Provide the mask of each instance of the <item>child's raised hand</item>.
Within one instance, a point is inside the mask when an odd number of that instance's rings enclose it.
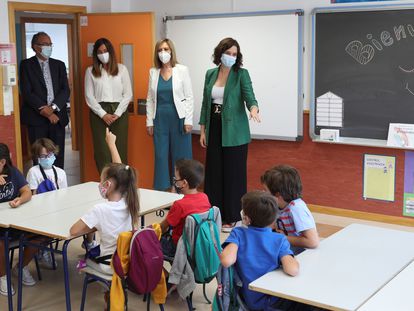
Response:
[[[10,207],[14,208],[18,207],[21,203],[21,199],[22,198],[18,197],[13,200],[9,202]]]
[[[116,135],[115,135],[111,132],[110,132],[109,128],[106,128],[106,134],[105,139],[107,143],[108,147],[110,145],[115,145],[116,139]]]

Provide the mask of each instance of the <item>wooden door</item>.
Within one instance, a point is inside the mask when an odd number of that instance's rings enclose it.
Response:
[[[113,44],[118,61],[122,63],[123,54],[120,49],[126,45],[132,47],[132,85],[134,96],[132,105],[129,114],[128,153],[128,164],[134,167],[138,172],[139,187],[152,188],[153,180],[154,156],[152,138],[146,134],[146,115],[138,115],[137,100],[146,98],[148,82],[149,70],[152,65],[154,42],[154,18],[153,13],[110,13],[108,14],[88,14],[80,17],[80,40],[82,71],[82,80],[84,77],[86,68],[92,64],[92,57],[88,57],[88,44],[93,44],[99,37],[104,37],[110,40]],[[94,160],[93,146],[89,121],[89,109],[83,97],[84,104],[81,110],[82,120],[81,145],[80,151],[81,163],[81,180],[84,182],[93,180],[98,181],[99,177]]]

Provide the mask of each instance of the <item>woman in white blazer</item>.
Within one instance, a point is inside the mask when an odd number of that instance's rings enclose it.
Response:
[[[175,49],[172,41],[168,39],[164,39],[157,42],[154,51],[154,67],[150,69],[147,102],[146,121],[147,131],[150,136],[153,136],[155,153],[154,186],[155,190],[165,190],[171,188],[171,180],[169,170],[170,166],[172,169],[172,176],[174,176],[174,164],[176,160],[183,158],[192,158],[191,132],[193,121],[193,108],[194,110],[192,87],[188,69],[185,65],[178,64]],[[169,164],[170,157],[172,162],[171,167]]]

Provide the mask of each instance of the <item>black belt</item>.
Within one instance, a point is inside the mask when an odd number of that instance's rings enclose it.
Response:
[[[222,105],[220,104],[212,104],[212,113],[219,114],[221,114],[222,110]]]

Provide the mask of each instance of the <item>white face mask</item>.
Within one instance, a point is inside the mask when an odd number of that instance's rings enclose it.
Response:
[[[226,67],[231,67],[236,63],[237,57],[236,57],[229,55],[223,53],[221,57],[221,63]]]
[[[52,52],[52,46],[42,46],[41,49],[41,54],[44,58],[48,59],[51,56]]]
[[[100,61],[104,64],[107,64],[109,61],[109,52],[104,52],[106,53],[98,54],[97,56]]]
[[[160,51],[159,53],[158,51],[158,55],[160,60],[163,64],[167,64],[170,60],[171,58],[171,54],[168,52],[164,51]]]

